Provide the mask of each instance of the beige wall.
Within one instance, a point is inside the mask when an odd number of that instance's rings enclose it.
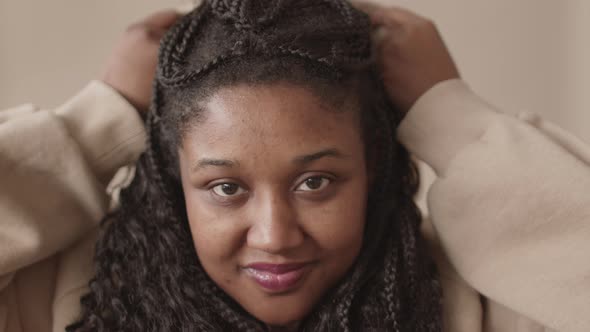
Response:
[[[590,45],[587,33],[590,29],[590,2],[586,0],[503,0],[485,1],[463,0],[383,0],[378,2],[406,6],[435,19],[459,65],[464,78],[482,95],[508,111],[528,110],[538,112],[590,141],[590,66]],[[0,108],[28,102],[48,107],[55,106],[74,93],[89,80],[96,77],[112,45],[128,23],[158,8],[177,6],[190,0],[51,0],[0,0]]]
[[[564,126],[577,134],[588,142],[590,142],[590,1],[583,1],[577,1],[570,6],[570,28],[572,32],[572,37],[567,39],[569,42],[569,49],[567,61],[569,65],[569,74],[568,81],[571,89],[566,97],[569,101],[566,105],[571,111],[569,114],[568,119],[564,122]]]

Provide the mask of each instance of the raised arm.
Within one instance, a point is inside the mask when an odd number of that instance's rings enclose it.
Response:
[[[458,72],[434,24],[428,20],[402,9],[363,5],[378,29],[376,44],[385,84],[393,101],[400,107],[409,111],[397,130],[398,139],[415,155],[429,164],[438,176],[427,195],[429,214],[442,247],[454,267],[463,278],[483,295],[539,323],[560,331],[590,331],[590,148],[587,143],[532,114],[522,114],[517,117],[504,114],[474,94],[460,78]]]
[[[131,163],[138,155],[142,149],[144,138],[142,124],[134,108],[110,87],[99,81],[94,81],[75,97],[54,111],[38,110],[30,106],[1,112],[3,116],[0,125],[0,240],[0,275],[5,275],[43,259],[66,247],[96,225],[108,209],[108,199],[105,188],[108,181],[119,167]]]
[[[93,81],[77,95],[55,110],[41,110],[29,105],[0,112],[0,289],[6,287],[15,271],[44,259],[69,246],[96,225],[108,209],[108,199],[105,187],[118,168],[134,162],[144,148],[145,135],[142,121],[137,109],[148,108],[159,42],[165,30],[179,17],[174,11],[165,11],[154,15],[130,27],[121,40],[108,63],[100,81]]]
[[[428,192],[429,213],[443,248],[460,275],[482,294],[538,322],[560,331],[590,331],[590,170],[590,148],[585,142],[532,114],[522,114],[516,117],[500,113],[471,92],[464,82],[456,79],[440,83],[419,99],[398,128],[398,137],[411,151],[434,168],[438,176]]]

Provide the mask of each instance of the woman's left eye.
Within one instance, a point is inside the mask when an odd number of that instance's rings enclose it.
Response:
[[[331,179],[321,176],[315,176],[313,177],[307,178],[304,182],[299,185],[296,190],[299,191],[319,191],[325,189],[332,181]]]

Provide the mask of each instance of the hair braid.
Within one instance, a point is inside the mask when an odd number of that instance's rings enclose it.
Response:
[[[148,140],[145,155],[148,162],[153,168],[154,172],[150,172],[152,176],[152,180],[156,183],[157,187],[161,189],[166,198],[166,187],[161,176],[161,168],[157,159],[155,150],[157,149],[157,134],[159,117],[154,110],[148,114],[147,123],[147,138]]]
[[[231,308],[228,304],[228,300],[223,298],[227,297],[209,278],[205,273],[202,267],[200,267],[196,274],[199,286],[203,293],[208,297],[215,308],[217,313],[227,322],[233,327],[238,329],[238,331],[249,332],[261,332],[261,328],[258,324],[248,317],[244,316],[234,309]]]
[[[386,101],[382,100],[377,102],[381,104],[374,111],[375,121],[383,125],[379,126],[379,131],[375,136],[378,141],[379,151],[377,151],[380,157],[377,173],[379,174],[380,182],[379,191],[378,195],[386,195],[388,188],[395,188],[395,184],[392,183],[394,175],[390,170],[394,167],[394,162],[393,147],[397,146],[394,140],[395,134],[392,127],[393,123],[387,111],[387,105]]]
[[[177,24],[172,27],[168,33],[166,33],[161,42],[160,52],[158,56],[158,76],[162,76],[166,77],[171,75],[177,68],[176,62],[180,62],[181,59],[174,59],[174,53],[175,45],[177,45],[179,39],[184,35],[187,28],[192,22],[190,14],[181,18]]]
[[[387,314],[386,319],[391,325],[393,332],[401,331],[400,320],[399,314],[401,313],[401,297],[400,286],[402,281],[399,277],[399,253],[398,248],[392,240],[390,240],[389,250],[386,257],[386,262],[384,276],[385,285],[382,294],[384,298],[387,309]]]
[[[209,4],[205,2],[203,10],[189,14],[195,16],[189,22],[188,26],[182,32],[182,38],[175,48],[178,55],[179,60],[185,57],[187,52],[189,51],[189,47],[190,43],[195,36],[197,29],[203,21],[204,13],[206,13],[208,9]]]
[[[404,257],[405,263],[407,267],[407,275],[408,287],[411,293],[416,291],[416,280],[417,268],[416,259],[417,261],[416,252],[417,249],[416,244],[416,233],[417,228],[411,226],[412,220],[405,215],[400,225],[400,229],[402,236],[402,256]]]
[[[353,10],[350,4],[346,1],[338,0],[324,0],[325,2],[339,10],[341,16],[348,25],[354,25]]]
[[[266,22],[273,21],[279,14],[284,7],[284,4],[285,0],[277,0],[272,3],[269,11],[263,16],[258,19],[258,24],[262,24]]]
[[[293,46],[288,46],[282,45],[278,47],[279,53],[286,55],[290,55],[298,57],[305,59],[319,62],[324,63],[328,65],[333,65],[327,58],[316,55],[314,55],[309,51],[302,48],[297,48]]]
[[[82,298],[83,315],[79,322],[68,327],[68,331],[263,331],[263,325],[243,309],[209,278],[196,253],[186,211],[175,151],[185,123],[200,114],[191,105],[220,87],[238,83],[273,83],[280,79],[322,90],[328,81],[329,94],[356,94],[361,100],[365,146],[375,148],[374,178],[367,199],[366,224],[362,249],[349,273],[325,295],[314,310],[302,323],[302,331],[406,331],[429,332],[441,331],[440,288],[432,262],[420,251],[419,212],[412,199],[417,189],[419,175],[406,149],[397,142],[395,129],[401,118],[388,99],[371,59],[370,24],[367,17],[343,0],[206,0],[199,8],[182,18],[164,37],[161,45],[152,102],[146,123],[148,134],[147,149],[138,162],[136,176],[131,185],[121,193],[121,206],[104,225],[96,251],[96,275],[90,283],[90,293]]]
[[[238,14],[239,19],[236,23],[236,26],[237,30],[250,29],[252,28],[252,26],[248,21],[246,11],[248,3],[247,1],[242,1],[238,9],[237,3],[236,6],[236,10]]]
[[[221,54],[206,64],[201,67],[197,70],[192,71],[170,77],[159,77],[158,80],[168,88],[179,88],[187,85],[191,83],[202,75],[210,71],[223,62],[228,60],[235,56],[233,51],[225,54]]]
[[[337,306],[336,311],[337,316],[338,314],[339,324],[341,328],[343,332],[351,332],[350,311],[355,293],[350,291],[340,302]]]

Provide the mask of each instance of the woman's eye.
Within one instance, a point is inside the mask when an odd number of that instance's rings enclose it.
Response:
[[[314,176],[316,177],[311,177],[305,180],[297,189],[299,191],[319,191],[323,189],[331,183],[331,179],[321,176]]]
[[[245,192],[246,191],[237,184],[233,183],[222,183],[212,188],[213,192],[217,195],[223,197],[236,196],[241,194]]]

